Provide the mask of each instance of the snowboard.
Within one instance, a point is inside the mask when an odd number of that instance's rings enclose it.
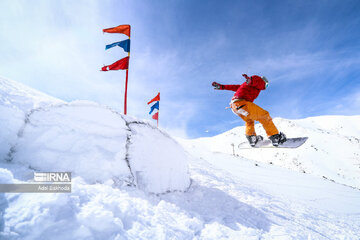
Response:
[[[308,138],[309,137],[299,137],[297,138],[287,138],[286,142],[283,143],[276,147],[272,145],[271,140],[267,139],[261,140],[263,141],[258,141],[254,147],[251,147],[249,143],[247,142],[240,143],[238,146],[239,149],[261,148],[297,148],[304,144]]]

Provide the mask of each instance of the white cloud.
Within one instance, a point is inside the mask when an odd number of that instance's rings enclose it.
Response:
[[[321,80],[325,77],[331,76],[331,79],[339,79],[349,72],[346,71],[360,64],[360,56],[357,54],[343,54],[333,51],[329,51],[325,52],[305,53],[299,54],[291,53],[286,55],[270,56],[264,56],[250,59],[246,63],[242,62],[233,67],[234,75],[239,76],[247,70],[244,68],[248,68],[252,71],[247,74],[259,74],[269,76],[270,82],[285,81],[314,81]],[[243,68],[239,69],[238,65],[243,66]]]
[[[335,114],[354,115],[359,115],[360,113],[360,87],[358,90],[353,93],[346,96],[341,99],[337,99],[332,102],[334,102],[334,106],[336,106],[331,112],[331,108],[330,110],[330,114]]]

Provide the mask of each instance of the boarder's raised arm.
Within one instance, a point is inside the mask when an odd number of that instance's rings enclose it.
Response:
[[[216,82],[213,82],[212,85],[213,86],[215,90],[228,90],[235,91],[236,93],[237,89],[241,86],[239,85],[223,85]]]

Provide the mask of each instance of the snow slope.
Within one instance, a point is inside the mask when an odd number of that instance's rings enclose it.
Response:
[[[237,149],[238,143],[247,142],[244,134],[245,130],[243,126],[235,128],[227,132],[211,138],[202,138],[190,141],[195,146],[201,145],[202,148],[213,152],[219,152],[238,155],[258,162],[269,163],[297,171],[314,175],[343,184],[360,189],[360,116],[323,116],[319,117],[314,117],[298,120],[292,120],[277,118],[274,121],[277,127],[289,137],[309,136],[309,138],[304,145],[296,149]],[[257,133],[265,137],[266,135],[261,125],[257,123],[256,128]]]
[[[9,149],[15,142],[17,137],[13,134],[20,129],[23,124],[26,114],[32,109],[40,107],[45,107],[51,105],[55,105],[64,103],[64,102],[55,98],[49,96],[34,89],[28,87],[24,85],[11,80],[0,77],[0,121],[1,125],[0,146],[0,159],[5,158],[7,153]]]
[[[190,171],[193,183],[187,192],[173,192],[162,195],[149,195],[135,188],[124,186],[115,186],[109,182],[101,184],[88,184],[78,177],[73,180],[73,189],[71,194],[32,194],[4,194],[0,199],[3,215],[1,236],[6,239],[245,239],[358,239],[360,230],[360,191],[305,174],[297,173],[270,165],[255,166],[252,161],[220,153],[216,154],[209,152],[204,154],[199,154],[190,160]],[[8,170],[1,170],[0,177],[1,182],[15,181]]]
[[[215,152],[207,146],[209,140],[180,140],[183,149],[167,134],[154,128],[145,122],[121,115],[95,103],[81,101],[70,103],[48,101],[43,98],[43,106],[25,107],[20,100],[15,104],[0,103],[3,111],[1,127],[15,119],[20,123],[6,133],[0,131],[0,139],[8,144],[4,156],[0,161],[0,183],[20,183],[31,179],[34,170],[72,170],[72,193],[0,193],[0,239],[102,239],[251,239],[359,239],[360,225],[360,191],[310,174],[305,174],[239,156],[233,156],[226,152]],[[32,91],[26,88],[19,88],[31,103]],[[157,190],[178,190],[186,186],[186,191],[171,191],[161,194],[148,193]],[[11,102],[11,94],[4,90],[1,94]],[[13,108],[23,112],[18,115],[10,115]],[[13,81],[1,80],[12,88]],[[213,143],[222,144],[223,139],[219,138]],[[191,178],[191,186],[187,186],[188,174]],[[128,165],[123,162],[130,163],[132,175]]]

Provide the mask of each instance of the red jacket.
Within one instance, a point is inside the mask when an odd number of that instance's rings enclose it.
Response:
[[[220,89],[225,90],[229,90],[237,92],[233,96],[232,100],[237,99],[244,99],[248,101],[253,102],[258,96],[261,90],[265,90],[266,88],[265,81],[260,77],[256,75],[253,75],[247,79],[247,81],[240,85],[222,85],[221,84]]]

